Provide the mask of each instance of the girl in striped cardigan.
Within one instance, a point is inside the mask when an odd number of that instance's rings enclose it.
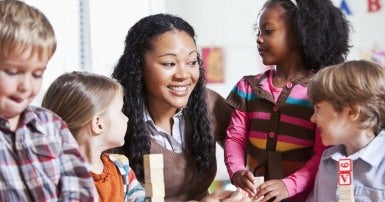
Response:
[[[257,198],[264,196],[263,201],[280,201],[284,199],[288,201],[304,201],[310,190],[312,189],[320,158],[324,148],[316,131],[316,126],[309,120],[313,112],[313,107],[307,96],[307,85],[313,74],[323,67],[344,61],[349,47],[348,42],[349,30],[348,23],[341,11],[328,0],[268,0],[263,7],[259,21],[256,26],[258,50],[264,64],[274,66],[262,74],[246,76],[239,81],[228,96],[227,101],[234,109],[225,141],[225,162],[233,184],[243,189],[251,196]],[[266,182],[257,187],[253,186],[254,176],[264,176]]]

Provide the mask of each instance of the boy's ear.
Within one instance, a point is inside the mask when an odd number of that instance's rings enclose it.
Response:
[[[354,104],[348,107],[349,112],[348,110],[348,113],[349,117],[354,121],[358,120],[360,114],[361,106],[357,104]]]
[[[95,116],[92,120],[91,126],[92,132],[96,134],[97,135],[101,134],[103,131],[103,125],[102,118],[99,116]]]

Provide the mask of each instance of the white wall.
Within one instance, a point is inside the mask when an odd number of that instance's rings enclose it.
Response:
[[[90,1],[91,41],[93,72],[101,74],[110,75],[112,72],[114,66],[121,54],[123,53],[125,37],[129,28],[143,16],[149,14],[150,8],[148,1],[129,0],[131,1],[123,0],[114,0],[114,4],[108,4],[104,1]]]
[[[113,68],[124,48],[124,42],[127,31],[135,22],[144,16],[164,10],[164,4],[163,0],[114,0],[112,4],[105,1],[83,0],[24,0],[29,4],[34,6],[41,10],[47,17],[54,28],[58,43],[56,52],[48,64],[48,67],[44,75],[43,84],[42,89],[32,104],[35,105],[40,105],[43,96],[52,81],[65,72],[77,70],[85,70],[81,65],[80,46],[80,19],[79,21],[80,2],[89,3],[90,37],[90,48],[91,67],[87,67],[86,70],[109,76],[112,72]]]
[[[79,43],[80,45],[79,36],[79,25],[78,20],[79,16],[78,9],[78,0],[68,0],[64,1],[58,0],[27,0],[26,2],[40,9],[47,17],[50,21],[54,29],[58,43],[56,51],[49,63],[44,75],[43,83],[41,92],[38,95],[33,104],[36,105],[40,105],[43,94],[54,79],[62,73],[67,71],[76,70],[79,68]]]
[[[352,13],[352,14],[347,16],[348,20],[350,21],[353,28],[351,39],[351,43],[353,46],[351,49],[348,59],[368,59],[368,52],[381,50],[385,51],[385,13],[385,0],[377,0],[380,4],[382,9],[377,12],[368,12],[368,0],[346,0]],[[340,5],[341,0],[333,0],[339,5]]]

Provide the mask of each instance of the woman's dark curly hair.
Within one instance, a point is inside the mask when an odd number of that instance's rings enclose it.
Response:
[[[154,42],[157,38],[166,32],[176,30],[185,32],[195,40],[195,32],[191,25],[181,18],[170,14],[158,14],[145,17],[140,20],[130,28],[126,36],[124,53],[120,58],[111,76],[117,80],[124,86],[126,93],[126,100],[124,106],[124,112],[129,119],[128,126],[125,138],[125,143],[122,147],[118,148],[118,152],[128,156],[130,160],[130,165],[136,173],[138,179],[143,182],[144,181],[143,158],[143,154],[150,154],[150,137],[147,131],[144,119],[146,87],[144,85],[142,70],[142,66],[144,63],[144,56],[146,52],[154,49]],[[210,133],[210,128],[209,121],[205,99],[206,95],[203,66],[199,54],[198,57],[200,73],[198,82],[189,99],[187,106],[183,111],[185,116],[191,125],[191,132],[185,135],[185,144],[186,151],[192,158],[201,178],[205,176],[205,171],[210,170],[216,163],[215,158],[215,143]]]
[[[305,61],[305,67],[316,72],[321,68],[327,66],[343,62],[345,60],[350,48],[349,41],[350,27],[349,22],[341,11],[329,0],[268,0],[264,5],[262,9],[266,8],[270,8],[278,5],[282,7],[285,11],[284,17],[294,26],[294,31],[301,46]],[[259,27],[255,24],[255,28]],[[297,4],[295,5],[292,1],[293,1]]]

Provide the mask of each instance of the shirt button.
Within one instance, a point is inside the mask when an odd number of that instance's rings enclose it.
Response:
[[[273,112],[277,112],[278,111],[278,107],[277,106],[273,106]]]
[[[275,134],[274,132],[269,132],[269,138],[274,138]]]
[[[287,83],[286,87],[288,88],[292,88],[292,84],[293,85],[290,81],[289,83]]]

